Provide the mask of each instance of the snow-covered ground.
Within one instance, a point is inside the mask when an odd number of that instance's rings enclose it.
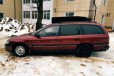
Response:
[[[79,58],[72,56],[36,56],[20,58],[12,56],[8,56],[8,58],[0,59],[1,63],[0,61],[0,76],[114,76],[114,61],[106,60],[99,59],[91,57],[89,58]]]
[[[114,45],[114,33],[109,33],[110,37],[110,49],[105,52],[101,52],[93,53],[91,57],[87,58],[79,58],[72,55],[56,55],[44,56],[40,55],[23,57],[23,58],[18,57],[14,56],[10,53],[4,50],[4,44],[9,37],[7,34],[14,30],[16,31],[15,29],[11,30],[10,28],[10,32],[8,32],[5,30],[0,32],[0,76],[114,76]],[[1,28],[1,27],[6,28],[7,24],[4,22],[3,21],[0,25],[0,30]],[[28,27],[24,29],[27,32]],[[15,28],[18,28],[19,30],[20,25]],[[22,31],[18,31],[19,33],[23,33]],[[15,33],[9,34],[10,36]],[[7,20],[6,18],[5,20]],[[13,23],[12,21],[11,23]],[[24,26],[26,26],[25,24]]]

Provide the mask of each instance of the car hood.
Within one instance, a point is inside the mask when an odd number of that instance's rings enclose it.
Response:
[[[37,38],[32,35],[26,34],[22,34],[24,35],[18,35],[20,36],[13,37],[10,39],[8,40],[12,41],[16,41],[15,40],[17,41],[24,40],[30,40],[34,38]]]

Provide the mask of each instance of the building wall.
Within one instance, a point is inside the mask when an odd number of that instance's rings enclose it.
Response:
[[[15,9],[16,15],[16,17],[15,18],[20,21],[22,21],[22,0],[15,0],[16,6],[16,11]]]
[[[108,13],[110,14],[106,17],[106,21],[105,19],[106,23],[105,21],[106,26],[114,26],[114,0],[108,0],[108,6],[107,13]]]
[[[0,4],[0,12],[3,13],[4,13],[4,17],[13,17],[14,19],[14,1],[12,0],[3,0],[3,4]],[[9,6],[10,6],[10,7],[9,8]]]
[[[14,0],[16,1],[12,0],[3,0],[3,4],[0,4],[0,13],[4,13],[4,17],[9,17],[18,19],[20,22],[22,18],[21,17],[21,0]],[[15,1],[15,6],[14,4]],[[16,10],[16,11],[15,12],[15,10]]]
[[[31,3],[27,4],[25,4],[24,5],[23,0],[22,1],[22,14],[23,22],[26,23],[30,23],[35,24],[37,20],[38,19],[32,19],[32,11],[37,11],[37,6],[34,2],[33,4],[32,1],[32,0],[31,1]],[[42,20],[42,23],[45,24],[50,24],[51,23],[51,19],[53,15],[53,0],[49,0],[51,1],[44,1],[43,4],[43,10],[50,10],[50,19],[49,20],[45,19]],[[30,18],[24,18],[24,11],[30,11]]]
[[[74,16],[79,16],[90,17],[94,18],[94,14],[95,14],[94,10],[94,6],[90,3],[92,3],[92,0],[76,0],[72,1],[62,0],[52,0],[48,1],[44,1],[43,8],[44,6],[43,10],[51,10],[50,17],[53,18],[51,17],[56,17],[65,16],[65,13],[68,12],[74,12]],[[110,6],[106,4],[109,4],[107,3],[114,0],[106,0],[106,1],[105,5],[104,2],[105,0],[96,0],[97,9],[95,21],[101,23],[105,25],[110,24],[106,21],[108,21],[106,16],[107,14],[107,7]],[[33,12],[31,11],[36,10],[38,9],[31,7],[34,5],[32,4],[23,4],[23,1],[22,3],[22,11],[30,11]],[[38,19],[32,19],[31,16],[31,14],[29,19],[27,19],[23,18],[23,22],[26,23],[36,23],[36,20]],[[43,19],[42,23],[45,24],[49,24],[51,23],[51,19],[49,20],[45,20]],[[23,12],[22,13],[22,18],[23,16]],[[113,1],[112,4],[113,6]],[[36,4],[35,6],[37,7]]]
[[[56,17],[61,16],[65,16],[65,12],[74,12],[74,16],[79,16],[90,17],[94,18],[94,13],[95,13],[94,10],[94,5],[90,3],[93,3],[92,0],[76,0],[72,1],[60,0],[54,0],[54,10],[56,10],[52,12],[54,12],[54,16]],[[101,23],[105,24],[105,20],[107,11],[107,1],[109,0],[107,0],[105,6],[104,4],[104,0],[96,0],[97,9],[95,21]],[[104,20],[102,21],[101,19],[103,14],[104,16]],[[92,14],[93,16],[91,16]]]
[[[54,17],[63,16],[65,16],[65,12],[74,12],[74,16],[83,16],[88,17],[89,12],[90,0],[76,0],[72,1],[60,0],[54,0]]]
[[[105,21],[107,12],[107,8],[108,0],[106,0],[105,6],[104,4],[104,0],[96,0],[97,9],[96,18],[96,22],[97,22],[101,23],[105,25]],[[102,22],[102,15],[104,15],[104,20]]]

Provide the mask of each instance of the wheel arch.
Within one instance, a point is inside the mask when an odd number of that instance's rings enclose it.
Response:
[[[28,45],[21,42],[18,42],[14,44],[13,47],[13,51],[17,45],[21,45],[25,46],[29,53],[29,47],[27,46]]]
[[[78,48],[78,47],[82,45],[87,45],[91,46],[91,47],[94,51],[94,47],[93,44],[87,43],[83,43],[78,45],[77,44],[76,52]]]
[[[80,57],[90,57],[94,49],[92,44],[84,43],[83,44],[79,44],[76,49],[76,55]]]

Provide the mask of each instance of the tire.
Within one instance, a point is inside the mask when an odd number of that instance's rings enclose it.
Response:
[[[77,48],[76,53],[77,51],[77,56],[82,57],[90,57],[92,53],[93,50],[91,46],[87,44],[82,44],[84,45],[79,45]]]
[[[24,45],[16,45],[14,49],[14,55],[15,55],[19,57],[23,57],[27,55],[28,53],[28,48]]]

